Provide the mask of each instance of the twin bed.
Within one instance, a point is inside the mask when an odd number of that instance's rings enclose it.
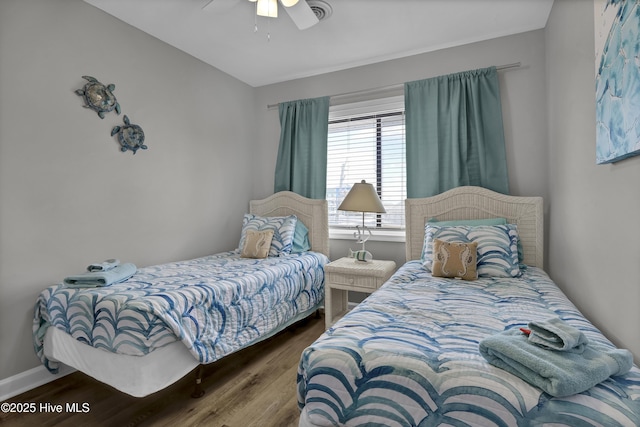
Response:
[[[163,389],[203,364],[210,363],[269,337],[318,310],[324,299],[324,266],[328,261],[329,245],[326,201],[307,199],[291,192],[281,192],[262,200],[250,201],[250,213],[243,217],[241,244],[253,230],[270,228],[274,231],[269,256],[263,259],[245,258],[236,250],[196,259],[141,268],[128,280],[107,286],[91,288],[72,288],[62,284],[49,287],[41,293],[36,304],[33,329],[35,350],[45,366],[54,374],[62,362],[132,396],[142,397]],[[203,394],[200,388],[193,393]]]
[[[406,200],[406,263],[383,286],[336,323],[303,352],[299,364],[297,380],[298,403],[301,410],[300,426],[561,426],[640,426],[640,370],[633,365],[624,375],[613,376],[583,391],[581,381],[594,379],[586,365],[563,370],[549,362],[538,379],[546,381],[546,392],[515,375],[490,364],[478,349],[485,339],[500,336],[507,330],[520,334],[519,328],[556,318],[582,332],[592,346],[607,354],[629,354],[615,348],[576,308],[543,271],[543,207],[541,198],[504,196],[478,187],[460,187],[434,197]],[[423,265],[430,249],[423,250],[427,229],[427,243],[435,243],[434,232],[469,230],[470,225],[501,218],[517,226],[519,241],[508,240],[508,244],[483,253],[478,245],[478,280],[464,280],[434,276],[437,267],[431,263],[431,272]],[[506,249],[511,258],[505,265],[489,260],[495,253]],[[514,226],[495,225],[512,231]],[[605,356],[615,368],[614,359]],[[516,275],[511,269],[516,262]],[[552,349],[543,354],[551,356]]]

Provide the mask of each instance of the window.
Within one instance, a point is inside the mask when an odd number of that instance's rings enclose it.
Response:
[[[365,213],[365,224],[371,228],[400,230],[404,228],[404,201],[406,197],[404,99],[401,96],[335,106],[330,106],[328,142],[327,177],[327,196],[329,215],[329,224],[331,228],[350,227],[362,223],[362,213],[339,211],[338,207],[354,183],[364,180],[374,185],[386,210],[386,214]]]

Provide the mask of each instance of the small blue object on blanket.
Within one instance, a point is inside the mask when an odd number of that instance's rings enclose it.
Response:
[[[102,287],[125,281],[137,272],[137,267],[131,263],[123,263],[105,271],[99,271],[89,272],[78,275],[66,277],[63,281],[64,284],[70,287]]]
[[[531,332],[528,338],[530,342],[552,350],[561,351],[568,351],[582,353],[588,343],[586,336],[578,329],[556,317],[547,320],[531,322],[527,325]]]
[[[489,363],[510,373],[517,376],[541,389],[552,396],[563,397],[583,392],[612,376],[623,375],[631,369],[633,362],[632,354],[627,350],[606,348],[598,345],[588,344],[581,353],[576,352],[556,351],[537,345],[531,342],[526,335],[516,328],[489,337],[481,341],[479,348],[482,355]]]
[[[87,271],[91,272],[102,271],[107,271],[112,269],[116,267],[121,263],[118,259],[109,259],[107,260],[106,260],[101,263],[95,263],[91,264],[87,267]]]

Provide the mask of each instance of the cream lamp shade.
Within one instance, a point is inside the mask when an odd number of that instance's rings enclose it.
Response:
[[[363,180],[359,183],[355,183],[347,195],[338,208],[338,210],[363,212],[386,213],[386,211],[373,185]]]

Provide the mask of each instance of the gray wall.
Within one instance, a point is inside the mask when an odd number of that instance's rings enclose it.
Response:
[[[583,313],[617,345],[630,349],[634,354],[637,363],[640,359],[640,247],[637,243],[640,233],[640,192],[637,187],[640,180],[640,157],[634,157],[612,165],[595,165],[595,101],[594,6],[592,1],[572,0],[556,0],[547,25],[546,36],[549,139],[549,222],[550,237],[548,271],[557,283]]]
[[[256,131],[251,125],[255,102],[254,89],[78,0],[1,0],[0,9],[0,380],[39,365],[30,339],[33,305],[40,291],[70,274],[80,273],[89,263],[113,257],[142,266],[210,254],[237,246],[242,214],[248,209],[252,177],[242,171],[250,158]],[[83,75],[91,75],[106,83],[113,83],[124,114],[143,127],[149,149],[135,154],[120,152],[117,141],[109,135],[112,127],[122,123],[122,116],[111,112],[102,120],[73,92],[84,85]]]

